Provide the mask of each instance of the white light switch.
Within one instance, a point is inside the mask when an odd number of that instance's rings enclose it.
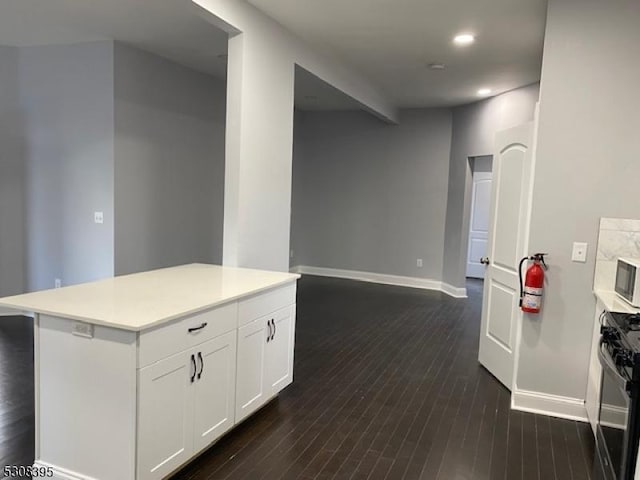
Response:
[[[577,262],[585,263],[586,261],[588,245],[587,243],[579,242],[574,242],[573,245],[572,257],[572,261]]]
[[[102,224],[104,223],[104,219],[103,212],[96,212],[98,211],[94,212],[94,222],[97,224]]]

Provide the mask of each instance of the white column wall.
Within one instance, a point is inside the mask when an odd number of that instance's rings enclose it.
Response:
[[[289,246],[293,128],[294,64],[278,55],[254,34],[242,34],[229,40],[226,171],[225,176],[225,202],[223,260],[224,265],[277,270],[288,270]]]
[[[294,67],[298,64],[359,102],[363,107],[385,121],[397,122],[397,109],[367,79],[338,61],[316,52],[273,20],[245,2],[236,0],[193,0],[206,19],[229,33],[226,150],[224,239],[223,244],[223,265],[286,271],[289,266],[289,246],[293,133]]]

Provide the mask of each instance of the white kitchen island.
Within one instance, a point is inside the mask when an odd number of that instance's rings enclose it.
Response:
[[[300,275],[194,264],[102,280],[87,284],[0,299],[0,306],[34,313],[36,437],[35,467],[49,467],[57,479],[138,480],[161,479],[171,474],[276,395],[293,380],[296,282]]]

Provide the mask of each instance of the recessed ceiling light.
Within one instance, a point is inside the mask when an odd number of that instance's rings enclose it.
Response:
[[[433,70],[443,70],[446,68],[445,64],[437,62],[433,62],[435,63],[429,63],[427,67]]]
[[[491,89],[487,88],[482,88],[478,90],[477,94],[480,96],[484,96],[489,95],[492,91]]]
[[[475,36],[473,34],[467,33],[463,33],[455,36],[453,41],[457,45],[464,46],[472,44],[475,40]]]

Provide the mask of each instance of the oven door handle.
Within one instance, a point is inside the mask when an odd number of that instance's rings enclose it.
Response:
[[[598,355],[599,361],[604,370],[606,369],[612,373],[612,378],[615,382],[622,392],[626,394],[628,391],[627,387],[628,383],[627,379],[622,376],[618,371],[615,365],[609,358],[611,356],[605,354],[602,347],[603,347],[604,340],[602,337],[599,342],[598,349]]]

